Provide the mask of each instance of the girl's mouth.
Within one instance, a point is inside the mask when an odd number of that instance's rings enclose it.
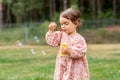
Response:
[[[60,28],[59,27],[59,31],[64,31],[65,32],[67,30]]]

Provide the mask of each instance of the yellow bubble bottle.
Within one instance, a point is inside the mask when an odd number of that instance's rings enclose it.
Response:
[[[66,48],[67,47],[67,43],[65,42],[63,42],[62,45],[63,48]],[[62,53],[61,52],[61,56],[64,56],[66,54]]]

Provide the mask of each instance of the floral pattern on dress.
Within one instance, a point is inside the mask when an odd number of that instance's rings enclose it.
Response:
[[[47,32],[46,35],[46,41],[49,45],[54,46],[60,46],[60,48],[56,58],[56,62],[54,76],[54,80],[89,80],[89,75],[88,64],[87,60],[86,55],[87,46],[85,41],[83,37],[78,33],[75,34],[70,36],[68,35],[64,32],[57,31],[53,33],[51,33]],[[66,42],[68,47],[69,47],[69,55],[61,56],[60,57],[61,51],[60,51],[61,49],[61,43],[64,43],[62,42]]]

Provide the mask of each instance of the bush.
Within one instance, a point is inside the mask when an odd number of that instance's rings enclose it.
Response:
[[[105,29],[107,28],[100,28],[96,29],[91,29],[83,31],[82,34],[85,38],[88,44],[89,43],[98,43],[96,44],[101,43],[99,44],[104,43],[120,43],[120,38],[119,34],[120,36],[120,31],[115,31],[111,32],[108,30]]]
[[[45,21],[41,23],[37,26],[30,26],[29,31],[29,33],[31,41],[30,43],[33,44],[35,42],[32,42],[32,41],[35,36],[39,36],[38,37],[40,40],[40,44],[46,44],[45,37],[45,35],[48,29],[49,22],[47,21]]]
[[[23,24],[24,25],[17,27],[16,25],[16,28],[10,28],[0,31],[0,37],[1,35],[0,40],[0,45],[7,45],[9,42],[9,44],[13,44],[16,43],[17,40],[19,40],[23,42],[25,44],[31,44],[32,45],[37,43],[34,41],[34,37],[36,36],[40,39],[40,43],[38,44],[37,42],[38,45],[42,44],[46,44],[45,37],[45,33],[47,32],[49,23],[48,21],[45,21],[40,23],[36,23],[32,24],[34,23],[30,23],[28,24],[27,22],[27,25]]]

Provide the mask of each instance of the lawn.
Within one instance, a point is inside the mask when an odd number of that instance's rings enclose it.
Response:
[[[16,46],[0,46],[0,80],[53,80],[53,76],[54,70],[55,60],[58,49],[58,47],[42,46],[29,46],[19,47],[15,45]],[[99,45],[93,44],[89,44],[88,47],[87,55],[89,64],[89,68],[90,72],[91,80],[120,80],[120,44],[97,44]],[[34,55],[31,51],[31,49],[34,49],[35,53]]]

